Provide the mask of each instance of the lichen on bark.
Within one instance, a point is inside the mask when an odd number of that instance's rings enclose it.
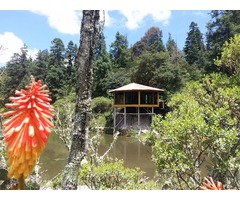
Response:
[[[93,64],[95,50],[100,31],[99,30],[99,10],[83,10],[83,16],[81,25],[80,38],[80,44],[78,53],[77,64],[78,65],[76,75],[76,101],[75,112],[74,125],[72,133],[72,141],[69,155],[67,164],[64,170],[62,189],[77,189],[78,182],[79,168],[81,166],[81,162],[85,156],[87,152],[87,145],[89,130],[89,124],[91,113],[91,91],[93,79],[92,70],[93,72],[92,62]]]

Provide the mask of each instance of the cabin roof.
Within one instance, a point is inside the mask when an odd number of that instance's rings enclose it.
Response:
[[[108,92],[115,92],[130,91],[166,91],[163,89],[161,89],[148,86],[140,84],[135,83],[131,83],[127,85],[125,85],[116,89],[111,90]]]

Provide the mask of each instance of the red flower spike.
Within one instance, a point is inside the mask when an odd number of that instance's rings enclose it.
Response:
[[[220,182],[217,182],[217,184],[215,184],[212,178],[213,177],[206,178],[205,176],[204,181],[206,182],[203,182],[203,185],[205,186],[199,186],[199,189],[202,190],[222,190],[223,186],[224,185]]]
[[[14,93],[19,97],[12,97],[8,98],[13,102],[4,105],[8,108],[14,109],[3,114],[4,117],[8,117],[12,116],[10,119],[6,120],[3,124],[5,128],[4,131],[4,139],[7,145],[8,163],[10,168],[8,174],[8,178],[14,177],[17,179],[22,176],[25,178],[31,173],[48,140],[50,133],[50,128],[53,128],[54,125],[52,124],[51,119],[54,115],[54,108],[50,105],[49,90],[46,90],[47,85],[43,85],[39,79],[36,83],[32,75],[30,80],[32,81],[30,86],[25,86],[26,90],[23,89]]]

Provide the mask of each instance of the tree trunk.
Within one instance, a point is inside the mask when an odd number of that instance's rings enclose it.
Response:
[[[76,87],[76,99],[75,114],[74,125],[72,135],[72,140],[68,162],[66,166],[64,172],[62,189],[77,189],[78,183],[79,169],[81,165],[81,162],[86,155],[87,151],[87,147],[89,130],[89,121],[91,113],[91,90],[93,78],[92,71],[92,64],[97,41],[99,36],[99,11],[89,10],[84,10],[83,15],[80,34],[80,44],[78,54],[77,62]]]

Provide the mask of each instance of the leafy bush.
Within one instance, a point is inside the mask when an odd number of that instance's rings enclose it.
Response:
[[[92,109],[93,113],[101,113],[110,112],[112,107],[112,100],[105,97],[97,97],[93,99],[92,102]]]
[[[153,117],[152,132],[148,141],[153,141],[154,160],[161,178],[171,182],[174,189],[194,189],[200,184],[202,176],[206,173],[210,174],[213,178],[232,188],[239,188],[239,149],[240,145],[239,134],[239,123],[240,101],[240,88],[235,83],[234,78],[230,78],[219,74],[214,74],[204,77],[202,83],[198,82],[188,83],[182,92],[173,96],[168,104],[172,110],[163,118],[157,115]],[[207,170],[204,173],[203,168]]]
[[[123,166],[123,161],[119,160],[114,160],[108,159],[102,162],[98,165],[96,165],[89,163],[84,164],[80,170],[80,174],[79,181],[86,185],[91,189],[100,190],[106,190],[110,189],[115,190],[121,190],[126,189],[124,190],[143,189],[157,189],[157,187],[153,181],[148,181],[147,178],[142,175],[145,173],[138,168],[131,169]]]

